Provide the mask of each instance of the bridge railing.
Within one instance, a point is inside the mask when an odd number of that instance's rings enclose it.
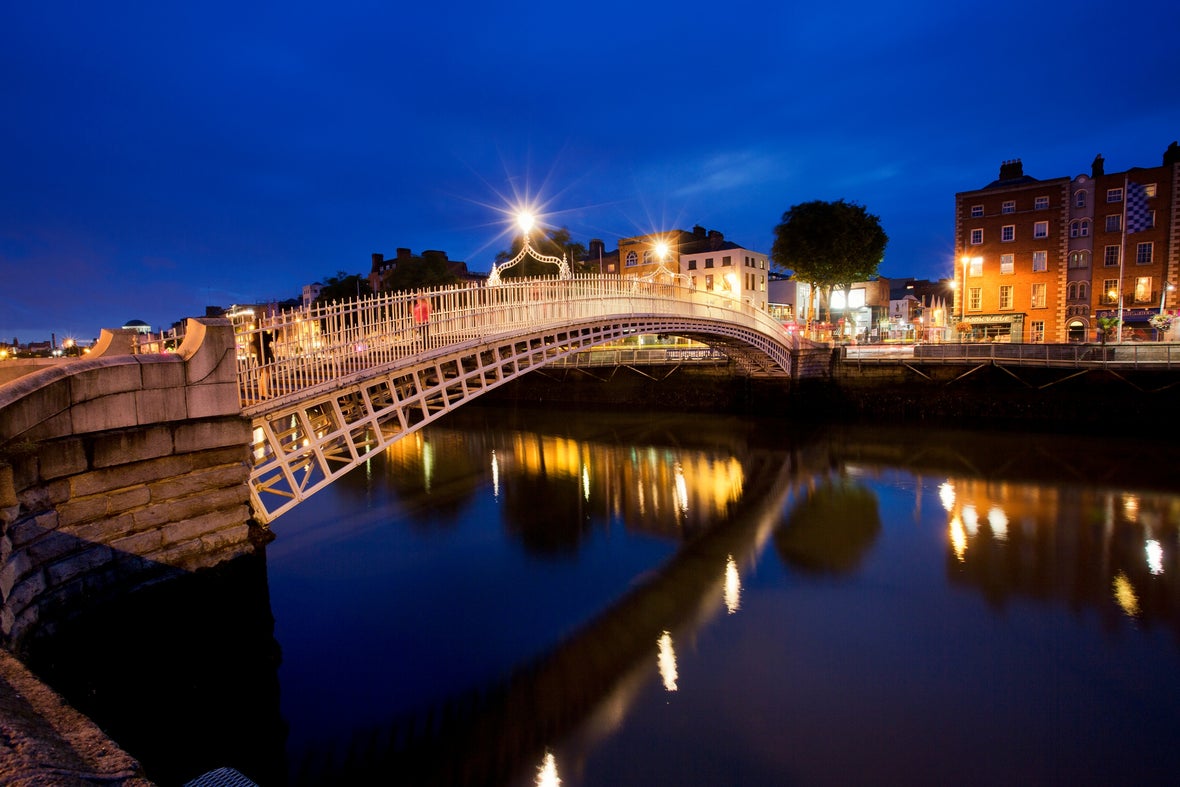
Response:
[[[1180,367],[1180,345],[1169,343],[1047,344],[1017,343],[923,344],[914,348],[913,359],[928,362],[992,361],[1009,364],[1078,367],[1098,365],[1110,365],[1161,368]]]
[[[504,335],[518,335],[600,318],[649,316],[694,318],[728,321],[766,335],[786,348],[793,340],[778,322],[760,310],[722,294],[697,290],[686,286],[641,282],[616,276],[588,275],[566,280],[554,278],[513,279],[496,286],[469,284],[398,293],[383,293],[341,302],[247,315],[236,320],[238,370],[243,406],[292,395],[442,348]],[[423,297],[429,305],[429,319],[424,322],[415,316],[415,303]]]

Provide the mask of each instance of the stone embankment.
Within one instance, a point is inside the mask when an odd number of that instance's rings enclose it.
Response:
[[[254,536],[248,501],[250,422],[241,415],[236,370],[236,342],[228,320],[190,320],[184,343],[176,354],[132,355],[128,338],[108,331],[90,358],[40,368],[0,385],[0,642],[7,651],[0,660],[0,784],[147,784],[134,761],[36,680],[10,654],[20,655],[28,639],[48,633],[85,597],[89,603],[253,550]]]

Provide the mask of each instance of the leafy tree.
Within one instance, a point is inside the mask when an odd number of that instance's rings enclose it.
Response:
[[[382,289],[389,291],[409,291],[458,283],[459,277],[451,271],[446,254],[436,251],[426,251],[421,255],[415,255],[407,260],[398,260],[397,264],[382,276]]]
[[[315,304],[323,304],[348,300],[371,294],[371,288],[367,279],[359,274],[347,274],[343,271],[339,271],[337,275],[326,279],[316,300]]]
[[[563,227],[533,233],[530,239],[531,248],[539,254],[560,259],[564,257],[574,270],[574,261],[585,257],[586,251],[584,244],[572,242],[569,230]],[[521,261],[501,273],[502,278],[515,278],[556,275],[557,270],[552,264],[539,261],[527,254]],[[524,247],[524,235],[515,237],[509,250],[499,252],[495,259],[497,265],[514,259]]]
[[[797,279],[811,285],[813,292],[820,290],[830,294],[831,288],[844,289],[845,300],[853,282],[867,280],[876,274],[889,238],[881,227],[877,216],[868,213],[864,206],[842,200],[833,202],[815,200],[795,205],[783,214],[782,220],[775,228],[775,238],[771,253],[772,262],[781,270],[791,270]]]

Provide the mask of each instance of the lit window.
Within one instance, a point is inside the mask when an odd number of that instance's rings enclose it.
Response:
[[[1043,272],[1047,270],[1047,251],[1043,250],[1033,251],[1032,272]]]
[[[1157,196],[1157,184],[1153,183],[1148,184],[1144,184],[1144,193],[1147,198],[1153,198]]]
[[[1014,274],[1014,254],[1002,254],[1000,258],[1000,274]]]
[[[1034,228],[1033,237],[1039,239],[1048,237],[1048,221],[1039,221],[1034,224]]]
[[[1015,240],[1015,225],[1004,225],[1001,230],[1001,242],[1010,242]]]
[[[1045,308],[1046,304],[1047,285],[1044,283],[1032,283],[1031,300],[1030,308]]]
[[[1102,301],[1107,304],[1116,304],[1118,297],[1118,279],[1104,279],[1103,286]]]
[[[983,275],[983,257],[975,257],[971,259],[969,270],[969,275],[973,277],[978,277]]]
[[[1135,281],[1135,301],[1138,303],[1148,302],[1153,300],[1152,296],[1151,277],[1137,277]]]

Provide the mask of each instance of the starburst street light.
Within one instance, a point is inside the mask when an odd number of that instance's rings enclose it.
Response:
[[[657,268],[644,276],[638,277],[638,281],[649,283],[655,283],[661,274],[666,275],[673,284],[682,279],[686,285],[690,282],[689,277],[667,267],[666,263],[670,255],[670,246],[666,241],[661,239],[655,243],[654,250],[658,263]]]
[[[517,223],[523,233],[523,245],[521,251],[512,259],[500,265],[493,265],[486,284],[493,286],[501,284],[501,272],[521,262],[527,255],[538,261],[558,266],[558,278],[565,280],[572,278],[572,271],[564,255],[560,259],[554,256],[544,255],[532,248],[530,241],[530,232],[535,224],[535,220],[531,213],[522,210],[517,216]]]

